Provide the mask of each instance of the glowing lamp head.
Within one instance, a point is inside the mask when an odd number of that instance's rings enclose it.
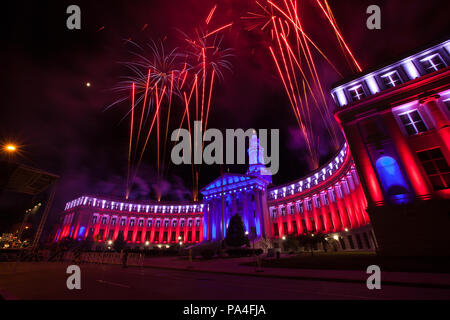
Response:
[[[148,241],[146,241],[145,244],[147,246],[151,243]]]
[[[283,236],[282,239],[283,241],[286,240],[286,236]]]
[[[108,240],[108,245],[112,245],[113,242],[110,240],[109,242]]]
[[[334,240],[337,240],[335,241],[339,240],[339,236],[338,235],[334,235],[333,239],[334,237]]]
[[[17,151],[17,146],[16,146],[12,144],[7,144],[4,148],[6,152],[12,153]]]
[[[91,83],[90,82],[86,82],[86,87],[91,87]]]

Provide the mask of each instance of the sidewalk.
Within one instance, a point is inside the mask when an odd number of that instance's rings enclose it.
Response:
[[[255,261],[255,257],[247,258],[223,259],[216,259],[205,261],[193,261],[191,265],[188,260],[182,260],[178,257],[164,257],[162,258],[146,258],[144,261],[144,267],[187,271],[249,276],[279,278],[283,278],[301,280],[325,281],[340,282],[366,283],[368,276],[365,271],[347,270],[328,270],[306,269],[268,268],[264,268],[259,272],[255,271],[255,267],[240,265],[243,263]],[[389,285],[419,287],[450,289],[450,274],[444,274],[400,272],[382,272],[381,277],[382,284]]]

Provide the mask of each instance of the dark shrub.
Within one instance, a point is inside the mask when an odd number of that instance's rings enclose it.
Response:
[[[212,259],[214,255],[214,251],[210,249],[205,249],[201,251],[201,255],[204,259],[208,260]]]

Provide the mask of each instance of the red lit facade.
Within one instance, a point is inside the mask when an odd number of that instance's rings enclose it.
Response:
[[[343,130],[355,163],[361,183],[367,197],[369,214],[382,251],[391,254],[436,254],[436,252],[448,252],[448,249],[442,248],[438,241],[430,241],[429,237],[439,238],[436,233],[446,234],[450,225],[448,217],[448,208],[450,196],[450,66],[450,40],[410,55],[394,63],[360,75],[335,87],[332,92],[334,98],[338,106],[335,116]]]
[[[271,238],[281,240],[291,234],[328,234],[331,239],[336,240],[334,250],[375,250],[377,245],[375,237],[371,229],[369,216],[366,211],[367,203],[353,160],[346,143],[336,157],[315,172],[300,180],[269,190],[269,212],[272,229]]]
[[[197,243],[203,240],[202,228],[203,222],[203,205],[196,203],[183,203],[171,204],[143,202],[139,203],[128,201],[107,199],[88,196],[84,196],[68,203],[60,226],[55,237],[55,241],[69,237],[73,239],[80,240],[90,238],[100,242],[115,241],[121,232],[125,240],[131,245],[152,247],[156,245],[184,243]]]

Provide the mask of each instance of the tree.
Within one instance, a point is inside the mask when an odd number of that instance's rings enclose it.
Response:
[[[283,242],[283,246],[285,251],[290,251],[288,250],[297,251],[299,247],[299,241],[298,236],[293,234],[289,234]]]
[[[314,249],[317,245],[321,243],[323,245],[325,252],[326,250],[327,242],[327,238],[325,234],[319,233],[316,234],[312,233],[313,234],[300,235],[298,239],[301,247],[305,248],[305,250],[310,250],[312,257],[314,254]]]
[[[119,252],[124,249],[126,245],[126,240],[125,242],[124,237],[122,232],[119,232],[117,239],[114,241],[113,246],[115,250]]]
[[[245,244],[249,245],[249,240],[247,235],[245,233],[244,225],[241,218],[239,214],[235,214],[235,215],[231,217],[227,230],[226,238],[225,239],[225,243],[229,246],[236,247],[240,247]]]

